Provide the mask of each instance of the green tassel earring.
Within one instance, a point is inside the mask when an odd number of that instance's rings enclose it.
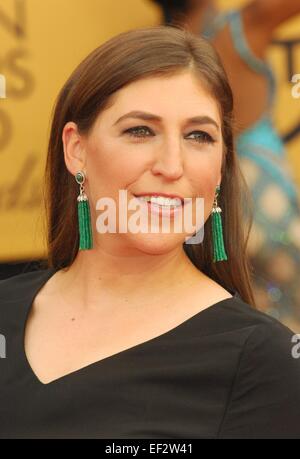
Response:
[[[212,213],[212,226],[213,246],[213,250],[214,254],[213,258],[213,262],[220,261],[228,260],[224,245],[223,233],[221,215],[222,210],[219,206],[218,208],[217,199],[220,190],[220,186],[217,186],[216,190],[216,194],[213,206]]]
[[[79,250],[85,250],[93,248],[93,241],[91,224],[91,220],[89,202],[87,197],[84,191],[84,187],[85,175],[83,171],[79,171],[75,176],[75,180],[80,186],[80,193],[77,199],[78,216],[79,232],[80,239],[79,244]]]

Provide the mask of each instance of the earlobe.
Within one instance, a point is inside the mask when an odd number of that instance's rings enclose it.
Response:
[[[65,163],[67,168],[71,174],[75,175],[78,170],[83,170],[85,165],[85,152],[82,143],[81,135],[78,133],[78,129],[76,123],[72,122],[68,122],[64,127],[62,134],[62,139],[64,155]]]

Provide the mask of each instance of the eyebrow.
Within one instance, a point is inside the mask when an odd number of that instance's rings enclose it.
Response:
[[[141,119],[148,121],[157,121],[161,122],[163,118],[159,116],[148,112],[140,111],[136,111],[136,110],[128,113],[120,117],[114,124],[115,125],[119,123],[121,121],[128,118]],[[202,116],[197,116],[189,118],[186,120],[188,124],[210,124],[214,125],[219,131],[219,126],[216,121],[212,118],[206,115],[200,115]]]

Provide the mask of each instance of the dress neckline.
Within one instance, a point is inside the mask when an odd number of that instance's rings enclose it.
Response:
[[[142,351],[152,345],[171,338],[179,332],[190,326],[196,321],[204,317],[230,302],[239,300],[241,296],[236,292],[230,291],[232,297],[226,298],[215,303],[199,311],[169,330],[140,343],[138,343],[128,348],[119,351],[113,354],[93,362],[64,375],[58,377],[47,383],[43,383],[34,372],[30,364],[25,351],[25,334],[27,322],[36,296],[49,279],[54,275],[57,270],[56,268],[49,268],[45,270],[42,270],[41,277],[39,276],[35,288],[28,296],[23,299],[26,303],[19,346],[21,349],[21,355],[25,370],[29,373],[31,381],[38,386],[46,388],[62,383],[84,374],[90,370],[116,362],[124,358],[137,351]]]

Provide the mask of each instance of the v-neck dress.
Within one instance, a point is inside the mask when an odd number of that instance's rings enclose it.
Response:
[[[61,377],[44,385],[34,373],[26,357],[24,346],[24,330],[34,298],[45,283],[55,272],[54,268],[15,275],[0,282],[0,438],[170,438],[300,438],[300,344],[300,337],[275,319],[255,309],[236,294],[202,310],[167,332]]]

